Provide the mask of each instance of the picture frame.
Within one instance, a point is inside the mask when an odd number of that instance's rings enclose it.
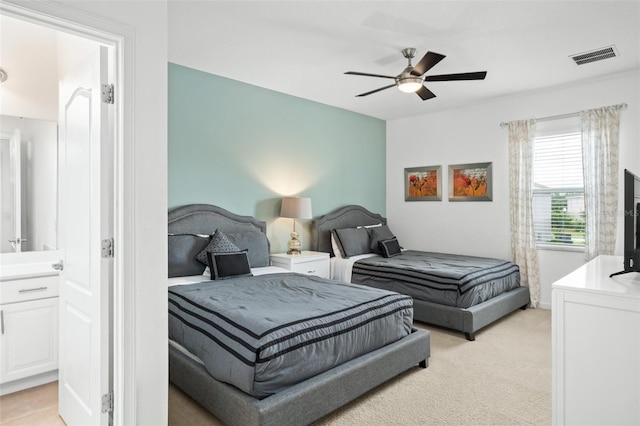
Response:
[[[492,201],[492,162],[486,162],[484,163],[471,163],[465,164],[449,165],[448,171],[449,193],[449,201]]]
[[[428,166],[408,168],[404,168],[405,201],[441,201],[442,197],[441,191],[442,183],[442,166]]]

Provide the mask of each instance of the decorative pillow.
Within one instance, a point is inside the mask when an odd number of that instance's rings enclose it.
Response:
[[[196,258],[197,254],[206,246],[209,240],[208,236],[204,237],[192,234],[168,234],[168,278],[174,277],[198,275],[203,273],[203,266]]]
[[[354,256],[371,252],[369,245],[369,235],[367,229],[363,228],[344,228],[335,230],[336,240],[340,249],[343,258],[348,258]]]
[[[208,258],[209,266],[211,273],[211,280],[220,280],[242,276],[252,276],[246,249],[245,251],[216,253],[217,252],[207,252],[206,254]]]
[[[207,246],[201,251],[197,254],[196,259],[200,262],[206,265],[208,264],[207,253],[210,252],[218,253],[229,252],[238,252],[242,250],[237,246],[223,233],[219,230],[216,230],[212,236]]]
[[[368,230],[370,239],[370,251],[378,254],[382,254],[379,247],[379,242],[385,240],[391,239],[395,237],[388,226],[389,225],[381,225],[383,226],[369,228]]]
[[[248,255],[249,263],[252,268],[257,267],[264,267],[269,266],[269,262],[270,258],[269,253],[270,251],[268,238],[264,233],[257,231],[245,231],[241,232],[226,232],[225,234],[231,242],[235,244],[241,250],[248,250]]]
[[[401,250],[400,246],[396,237],[386,240],[380,241],[379,244],[380,250],[382,255],[386,258],[392,257],[401,254]]]

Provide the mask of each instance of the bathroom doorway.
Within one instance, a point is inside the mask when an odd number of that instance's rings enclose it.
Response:
[[[46,191],[29,185],[33,179],[22,178],[19,185],[10,185],[20,212],[16,222],[27,216],[52,219],[54,229],[47,245],[36,245],[34,250],[23,250],[31,238],[25,237],[25,226],[18,227],[18,237],[13,239],[19,250],[1,254],[3,264],[28,264],[35,259],[48,259],[40,253],[49,250],[60,270],[59,323],[56,339],[59,346],[59,399],[60,413],[67,424],[110,424],[111,408],[103,403],[104,398],[113,399],[113,302],[114,259],[102,251],[102,239],[114,233],[114,160],[116,110],[103,95],[104,84],[117,79],[115,63],[116,48],[113,43],[101,39],[94,33],[90,36],[71,28],[68,23],[58,25],[55,19],[34,14],[25,17],[4,9],[0,13],[1,42],[0,59],[6,78],[2,83],[2,113],[19,120],[43,120],[57,123],[58,131],[51,162],[57,170],[46,182],[54,186]],[[30,160],[41,157],[35,150],[39,138],[21,138],[19,147],[22,151],[17,164],[24,165],[18,176],[25,177],[24,171],[38,169]],[[38,202],[27,202],[42,192],[54,200],[54,208],[37,209]],[[92,64],[96,64],[95,55],[100,71],[99,81],[85,78],[93,73]],[[13,133],[15,125],[3,120],[2,134]]]

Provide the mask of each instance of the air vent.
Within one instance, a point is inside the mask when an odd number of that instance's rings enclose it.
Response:
[[[609,46],[607,47],[598,49],[582,53],[571,55],[570,58],[574,60],[577,65],[581,65],[602,60],[612,58],[619,56],[617,50],[614,46]]]

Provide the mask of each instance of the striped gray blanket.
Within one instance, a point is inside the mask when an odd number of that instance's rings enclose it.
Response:
[[[413,303],[410,297],[387,291],[329,280],[313,276],[290,273],[272,274],[169,287],[169,337],[200,359],[210,374],[216,379],[233,385],[247,393],[259,398],[263,398],[361,355],[403,338],[411,332],[413,316]]]
[[[507,260],[411,250],[404,250],[401,255],[389,258],[377,256],[360,260],[354,263],[352,273],[352,282],[399,292],[419,299],[452,306],[467,307],[480,303],[505,292],[520,286],[519,266]]]

